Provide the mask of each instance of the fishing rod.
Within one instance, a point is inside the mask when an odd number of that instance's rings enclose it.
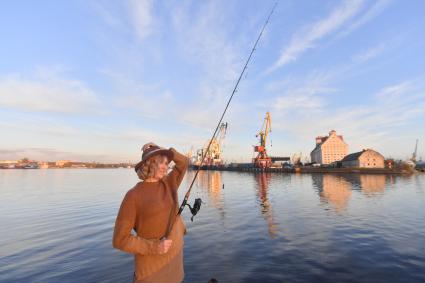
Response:
[[[189,187],[188,191],[187,191],[177,214],[176,217],[181,214],[184,209],[186,205],[189,206],[192,216],[191,220],[193,221],[193,218],[197,213],[200,209],[202,202],[200,198],[195,199],[193,207],[187,203],[189,197],[195,181],[204,162],[206,156],[209,150],[213,140],[220,126],[224,116],[227,110],[234,95],[237,91],[238,86],[245,72],[259,41],[265,29],[268,24],[271,17],[278,3],[279,2],[275,2],[257,38],[248,58],[240,75],[231,94],[224,110],[222,114],[215,130],[210,140],[205,153],[203,153],[200,165],[198,167],[194,177]],[[170,226],[168,227],[167,232],[165,237],[167,237],[173,225],[174,221],[172,221]]]

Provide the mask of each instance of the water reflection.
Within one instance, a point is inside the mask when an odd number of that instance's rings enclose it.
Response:
[[[278,228],[274,220],[272,208],[271,204],[268,198],[268,190],[271,178],[271,174],[267,173],[260,173],[255,175],[257,186],[257,194],[260,202],[261,208],[261,212],[263,217],[266,221],[268,226],[268,231],[270,238],[275,238],[277,235]]]
[[[221,173],[217,171],[200,171],[198,175],[197,181],[197,185],[203,190],[207,192],[208,194],[208,199],[212,202],[214,207],[218,208],[222,208],[222,200],[221,202],[222,194],[222,188]]]
[[[384,192],[387,180],[387,178],[389,183],[394,184],[395,180],[393,176],[391,175],[364,174],[344,174],[340,176],[353,185],[351,186],[355,190],[361,190],[365,195],[370,196],[380,195]]]
[[[360,175],[360,185],[363,193],[370,195],[375,195],[373,194],[381,193],[385,190],[385,186],[386,180],[385,175]]]
[[[327,174],[317,174],[312,176],[314,185],[318,189],[321,200],[331,204],[334,206],[337,212],[343,212],[347,207],[353,190],[360,191],[367,196],[371,197],[381,195],[384,193],[387,182],[390,184],[395,184],[395,177],[391,175],[353,174],[341,174],[337,175]]]
[[[409,176],[342,174],[261,174],[229,172],[200,172],[190,199],[201,197],[206,203],[193,223],[187,210],[183,215],[189,232],[185,237],[184,259],[186,275],[185,282],[207,282],[212,277],[224,282],[425,282],[425,212],[424,208],[425,186],[425,174]],[[0,170],[0,222],[4,228],[0,238],[0,282],[131,282],[133,270],[132,255],[114,250],[111,245],[111,236],[116,215],[123,197],[138,179],[132,170],[106,170]],[[193,179],[194,171],[189,171],[180,188],[180,201]],[[345,207],[348,213],[338,213],[334,211]],[[332,212],[324,213],[324,206]],[[312,181],[317,189],[312,191]],[[276,230],[279,236],[273,239]]]
[[[323,174],[314,174],[312,176],[314,185],[318,188],[320,197],[322,202],[329,203],[335,208],[335,210],[339,213],[343,212],[347,208],[348,202],[351,196],[351,185],[346,179],[341,176],[337,175]]]
[[[223,200],[223,192],[222,194],[223,186],[221,176],[221,172],[217,171],[200,171],[196,180],[196,184],[202,191],[207,193],[208,202],[212,203],[212,206],[216,208],[221,212],[221,216],[224,217]]]

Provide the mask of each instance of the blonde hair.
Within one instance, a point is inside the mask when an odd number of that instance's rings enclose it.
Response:
[[[149,158],[137,171],[137,176],[138,174],[139,179],[144,180],[155,176],[158,169],[159,165],[164,159],[164,158],[168,160],[167,156],[163,155],[159,154],[161,155],[156,155]]]

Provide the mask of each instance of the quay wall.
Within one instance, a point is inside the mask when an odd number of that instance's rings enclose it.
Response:
[[[262,172],[285,173],[344,173],[367,174],[409,174],[413,173],[406,170],[402,170],[383,168],[323,168],[309,167],[285,168],[266,168],[244,167],[234,167],[212,166],[202,166],[201,170],[225,171],[246,172]],[[191,166],[191,169],[196,170],[199,168],[196,166]]]

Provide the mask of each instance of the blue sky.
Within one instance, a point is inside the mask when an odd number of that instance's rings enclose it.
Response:
[[[0,32],[2,39],[0,46],[0,159],[14,159],[26,157],[42,160],[63,159],[114,162],[139,160],[141,145],[150,141],[185,152],[192,148],[200,148],[210,137],[259,31],[274,1],[147,1],[12,1],[4,2],[0,11]],[[272,113],[272,126],[270,154],[284,156],[302,153],[307,156],[314,147],[315,136],[327,134],[332,128],[344,136],[351,152],[373,147],[387,157],[406,158],[411,155],[417,137],[419,141],[418,155],[425,158],[425,70],[424,1],[377,0],[373,1],[280,1],[228,112],[224,118],[229,124],[223,152],[226,161],[249,161],[253,154],[252,146],[258,142],[254,135],[260,130],[266,110]]]

